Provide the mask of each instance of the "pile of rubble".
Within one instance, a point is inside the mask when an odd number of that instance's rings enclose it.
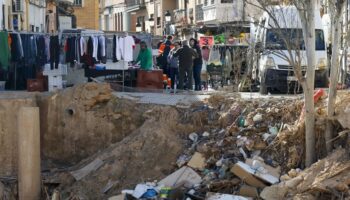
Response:
[[[325,199],[349,197],[350,173],[349,153],[343,149],[339,149],[329,156],[319,161],[303,171],[299,168],[304,167],[304,120],[299,116],[303,109],[303,101],[289,100],[249,102],[235,99],[229,100],[222,97],[214,96],[215,100],[209,99],[207,103],[208,117],[211,109],[215,110],[219,116],[218,125],[222,127],[210,126],[209,122],[204,123],[206,128],[211,127],[213,129],[200,132],[194,132],[188,135],[187,148],[178,158],[176,163],[178,170],[159,181],[139,183],[133,190],[123,190],[120,195],[109,198],[112,199],[152,199],[156,198],[179,199],[237,200],[256,199],[276,200],[283,199]],[[317,105],[316,125],[325,122],[325,97]],[[324,127],[315,130],[324,132]],[[321,136],[317,136],[318,141],[322,140]]]
[[[65,94],[76,94],[72,98],[57,96],[49,97],[55,104],[48,102],[42,105],[52,112],[57,111],[59,116],[68,116],[58,123],[58,130],[49,127],[43,141],[51,141],[59,135],[67,135],[71,149],[60,149],[61,152],[67,152],[67,159],[60,160],[72,165],[63,169],[47,169],[43,176],[44,190],[47,198],[54,200],[61,199],[69,200],[98,199],[120,200],[129,199],[178,199],[207,200],[292,199],[327,199],[349,197],[350,173],[349,154],[347,150],[339,148],[334,153],[314,164],[310,168],[304,169],[304,133],[305,125],[302,113],[304,104],[302,98],[286,99],[243,99],[236,96],[224,96],[214,95],[205,101],[188,106],[179,105],[175,106],[139,105],[131,101],[123,101],[112,96],[109,87],[103,86],[103,92],[98,92],[98,85],[85,85],[78,91],[74,89],[65,91]],[[338,132],[343,132],[335,140],[342,140],[347,136],[350,122],[349,93],[343,93],[337,101],[335,124]],[[324,157],[324,134],[326,118],[326,102],[323,96],[316,105],[316,134],[318,150],[317,157]],[[69,122],[69,121],[90,123],[94,120],[102,124],[88,125],[76,134],[72,133],[74,123]],[[2,195],[11,195],[10,191],[0,184],[0,200]],[[102,135],[109,135],[95,144],[91,143]],[[59,158],[57,151],[53,151],[48,158]],[[79,143],[79,138],[90,137],[83,143]],[[46,150],[51,151],[48,146],[44,146]],[[69,138],[76,138],[72,143]],[[90,114],[89,119],[84,118]],[[92,132],[89,126],[93,126]]]

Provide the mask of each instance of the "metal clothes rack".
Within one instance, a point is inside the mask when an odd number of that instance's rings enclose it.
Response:
[[[132,36],[131,37],[136,36],[134,37],[142,38],[141,40],[146,42],[149,45],[153,44],[152,43],[152,38],[150,34],[146,34],[142,33],[141,34],[132,32],[109,32],[105,33],[97,32],[88,32],[90,33],[82,32],[65,32],[59,34],[60,37],[65,39],[66,38],[73,36],[80,36],[84,37],[99,36],[103,36],[107,38],[108,39],[113,39],[111,38],[115,36],[120,37]],[[123,61],[124,63],[123,67],[121,71],[122,74],[122,78],[120,81],[117,79],[116,83],[122,83],[123,89],[124,92],[125,85],[125,81],[126,71],[128,71],[128,61]],[[119,71],[121,70],[116,69],[114,70],[108,70],[111,71]],[[132,72],[129,72],[129,76],[131,80],[131,76]],[[125,54],[125,45],[124,47],[123,54]],[[90,70],[92,69],[87,69]]]

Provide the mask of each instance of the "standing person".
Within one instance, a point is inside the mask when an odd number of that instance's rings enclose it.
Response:
[[[159,58],[161,68],[163,69],[163,73],[169,75],[168,68],[168,64],[167,59],[170,52],[173,47],[172,42],[173,37],[172,36],[168,36],[166,40],[163,44],[160,45],[159,50],[159,54],[160,60]]]
[[[195,91],[201,91],[201,73],[203,62],[202,57],[202,53],[199,45],[197,40],[193,38],[190,39],[190,44],[191,48],[193,48],[196,52],[198,56],[193,60],[193,75],[195,83]]]
[[[171,79],[171,88],[174,89],[174,85],[177,80],[178,82],[179,68],[179,61],[178,57],[176,57],[173,55],[177,52],[176,51],[180,49],[180,42],[176,42],[174,43],[174,47],[170,52],[168,57],[169,71],[169,75]]]
[[[141,43],[140,41],[140,51],[135,63],[141,62],[140,63],[141,69],[144,70],[148,70],[148,71],[152,70],[152,54],[151,50],[147,48],[147,46],[146,42],[142,41]]]
[[[187,89],[191,90],[192,88],[192,83],[193,63],[193,59],[197,57],[198,56],[196,52],[191,48],[188,45],[188,41],[183,41],[183,47],[179,49],[175,52],[174,56],[179,58],[179,89],[184,89],[184,83],[185,75],[187,72],[188,80],[187,85]]]

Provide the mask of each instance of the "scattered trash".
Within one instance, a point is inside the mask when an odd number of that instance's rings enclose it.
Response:
[[[246,197],[235,195],[226,194],[212,193],[208,192],[205,199],[208,200],[253,200],[253,198]]]
[[[96,159],[87,165],[82,168],[78,170],[74,171],[71,172],[72,176],[78,181],[82,179],[93,171],[97,170],[97,169],[103,165],[103,161],[98,158]]]
[[[203,170],[205,168],[206,164],[206,160],[204,156],[200,153],[196,152],[192,157],[190,161],[189,161],[187,165],[192,168],[194,169]]]
[[[197,133],[192,133],[189,135],[189,139],[195,143],[197,142],[199,137]]]
[[[210,133],[206,131],[207,132],[205,132],[201,135],[204,137],[209,137],[210,135]]]
[[[108,198],[108,200],[125,200],[126,195],[125,194],[122,194]]]
[[[190,156],[185,155],[181,155],[176,162],[176,163],[179,168],[185,165],[191,158]]]
[[[263,119],[262,115],[260,114],[258,114],[253,117],[253,121],[257,123],[257,122],[261,122]]]
[[[187,187],[185,188],[190,188],[197,184],[201,183],[202,182],[202,178],[192,169],[189,167],[185,167],[187,166],[183,167],[171,174],[167,177],[160,181],[158,184],[161,185],[168,187],[176,188],[180,186]]]

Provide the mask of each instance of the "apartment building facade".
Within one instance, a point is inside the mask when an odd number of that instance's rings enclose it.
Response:
[[[46,0],[0,0],[0,30],[14,30],[19,31],[42,32],[46,32],[46,26],[45,22],[46,16]]]
[[[76,20],[77,28],[81,28],[92,29],[96,30],[100,29],[100,19],[99,21],[100,13],[100,8],[99,10],[100,4],[98,0],[74,0],[73,4],[74,6],[74,14],[76,18]]]

